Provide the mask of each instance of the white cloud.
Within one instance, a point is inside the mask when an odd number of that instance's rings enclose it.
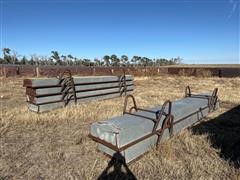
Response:
[[[238,4],[240,2],[237,0],[238,1],[230,0],[229,1],[230,5],[231,3],[232,8],[228,16],[228,19],[230,19],[235,12]]]

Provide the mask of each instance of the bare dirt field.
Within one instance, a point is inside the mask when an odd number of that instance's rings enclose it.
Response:
[[[110,159],[96,150],[96,143],[87,137],[89,130],[90,123],[106,119],[117,115],[121,115],[122,111],[124,98],[120,97],[114,99],[87,103],[55,110],[50,112],[39,114],[28,111],[25,101],[25,90],[22,86],[23,78],[0,78],[0,95],[2,96],[0,104],[0,179],[93,179],[97,179],[107,166]],[[199,124],[188,130],[184,130],[179,134],[168,140],[162,142],[158,149],[153,149],[138,160],[128,165],[129,168],[137,179],[240,179],[240,172],[238,162],[240,155],[240,78],[202,78],[171,76],[162,76],[164,77],[142,78],[136,78],[134,95],[139,106],[146,107],[157,105],[161,105],[166,99],[175,100],[183,97],[185,86],[190,85],[195,92],[210,90],[218,86],[219,90],[219,98],[221,101],[221,107],[209,116],[206,121]]]

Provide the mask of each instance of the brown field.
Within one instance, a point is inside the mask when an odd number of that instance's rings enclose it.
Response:
[[[89,130],[89,123],[102,120],[121,114],[122,112],[124,98],[117,98],[109,100],[88,103],[56,110],[47,113],[39,114],[28,111],[25,102],[25,90],[22,86],[23,78],[1,78],[0,95],[2,95],[1,101],[0,128],[0,179],[93,179],[97,179],[107,166],[110,159],[105,156],[96,150],[96,143],[87,137]],[[179,134],[168,140],[162,142],[158,149],[153,149],[148,153],[138,160],[128,165],[129,168],[137,179],[240,179],[240,172],[238,162],[240,155],[240,78],[202,78],[171,76],[161,76],[163,77],[141,78],[136,78],[135,82],[136,88],[134,94],[139,105],[145,107],[157,105],[161,105],[167,99],[174,100],[183,97],[185,85],[190,85],[194,91],[198,92],[202,91],[211,90],[217,86],[219,89],[219,97],[221,101],[221,108],[212,114],[203,122],[188,130],[184,130]]]
[[[163,66],[133,67],[106,67],[102,66],[98,67],[90,66],[43,66],[21,65],[16,65],[0,64],[0,76],[7,77],[22,77],[26,76],[33,77],[55,77],[66,70],[70,70],[73,75],[89,76],[96,75],[123,75],[123,68],[127,74],[131,74],[135,76],[149,76],[170,75],[193,76],[198,77],[227,77],[231,78],[236,77],[240,77],[240,64],[184,64]]]

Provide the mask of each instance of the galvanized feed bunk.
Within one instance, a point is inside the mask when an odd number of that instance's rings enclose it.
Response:
[[[173,135],[174,135],[184,128],[191,126],[201,120],[218,107],[218,99],[217,94],[218,88],[214,89],[212,93],[192,94],[190,88],[186,86],[185,94],[185,98],[172,102],[168,100],[163,105],[147,109],[139,108],[136,103],[134,96],[130,95],[126,96],[124,105],[123,114],[124,115],[116,117],[103,121],[94,123],[91,125],[89,137],[98,143],[98,149],[111,157],[115,153],[120,153],[124,156],[127,163],[132,161],[146,152],[154,146],[159,144],[160,140],[166,139]],[[133,106],[127,109],[129,99],[133,100]]]

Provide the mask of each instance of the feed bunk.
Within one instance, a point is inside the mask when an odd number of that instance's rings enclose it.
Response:
[[[218,107],[218,101],[217,94],[218,88],[214,89],[212,93],[192,94],[190,88],[186,86],[185,94],[185,98],[172,102],[168,100],[162,106],[146,109],[139,108],[136,103],[134,96],[130,95],[126,96],[124,104],[123,115],[99,122],[93,123],[90,128],[90,132],[89,137],[98,143],[98,149],[106,154],[112,156],[115,152],[120,153],[124,156],[127,163],[128,163],[145,153],[155,145],[158,145],[160,141],[168,138],[183,129],[191,126],[201,120]],[[133,100],[133,106],[127,109],[129,99]]]
[[[23,86],[26,87],[26,93],[28,108],[33,111],[38,112],[42,112],[51,110],[57,108],[66,106],[71,103],[81,103],[96,100],[100,100],[112,98],[117,97],[124,95],[131,94],[134,88],[133,81],[133,76],[129,75],[117,76],[79,76],[73,77],[70,72],[71,71],[67,71],[62,74],[56,78],[48,78],[28,79],[24,79]]]

